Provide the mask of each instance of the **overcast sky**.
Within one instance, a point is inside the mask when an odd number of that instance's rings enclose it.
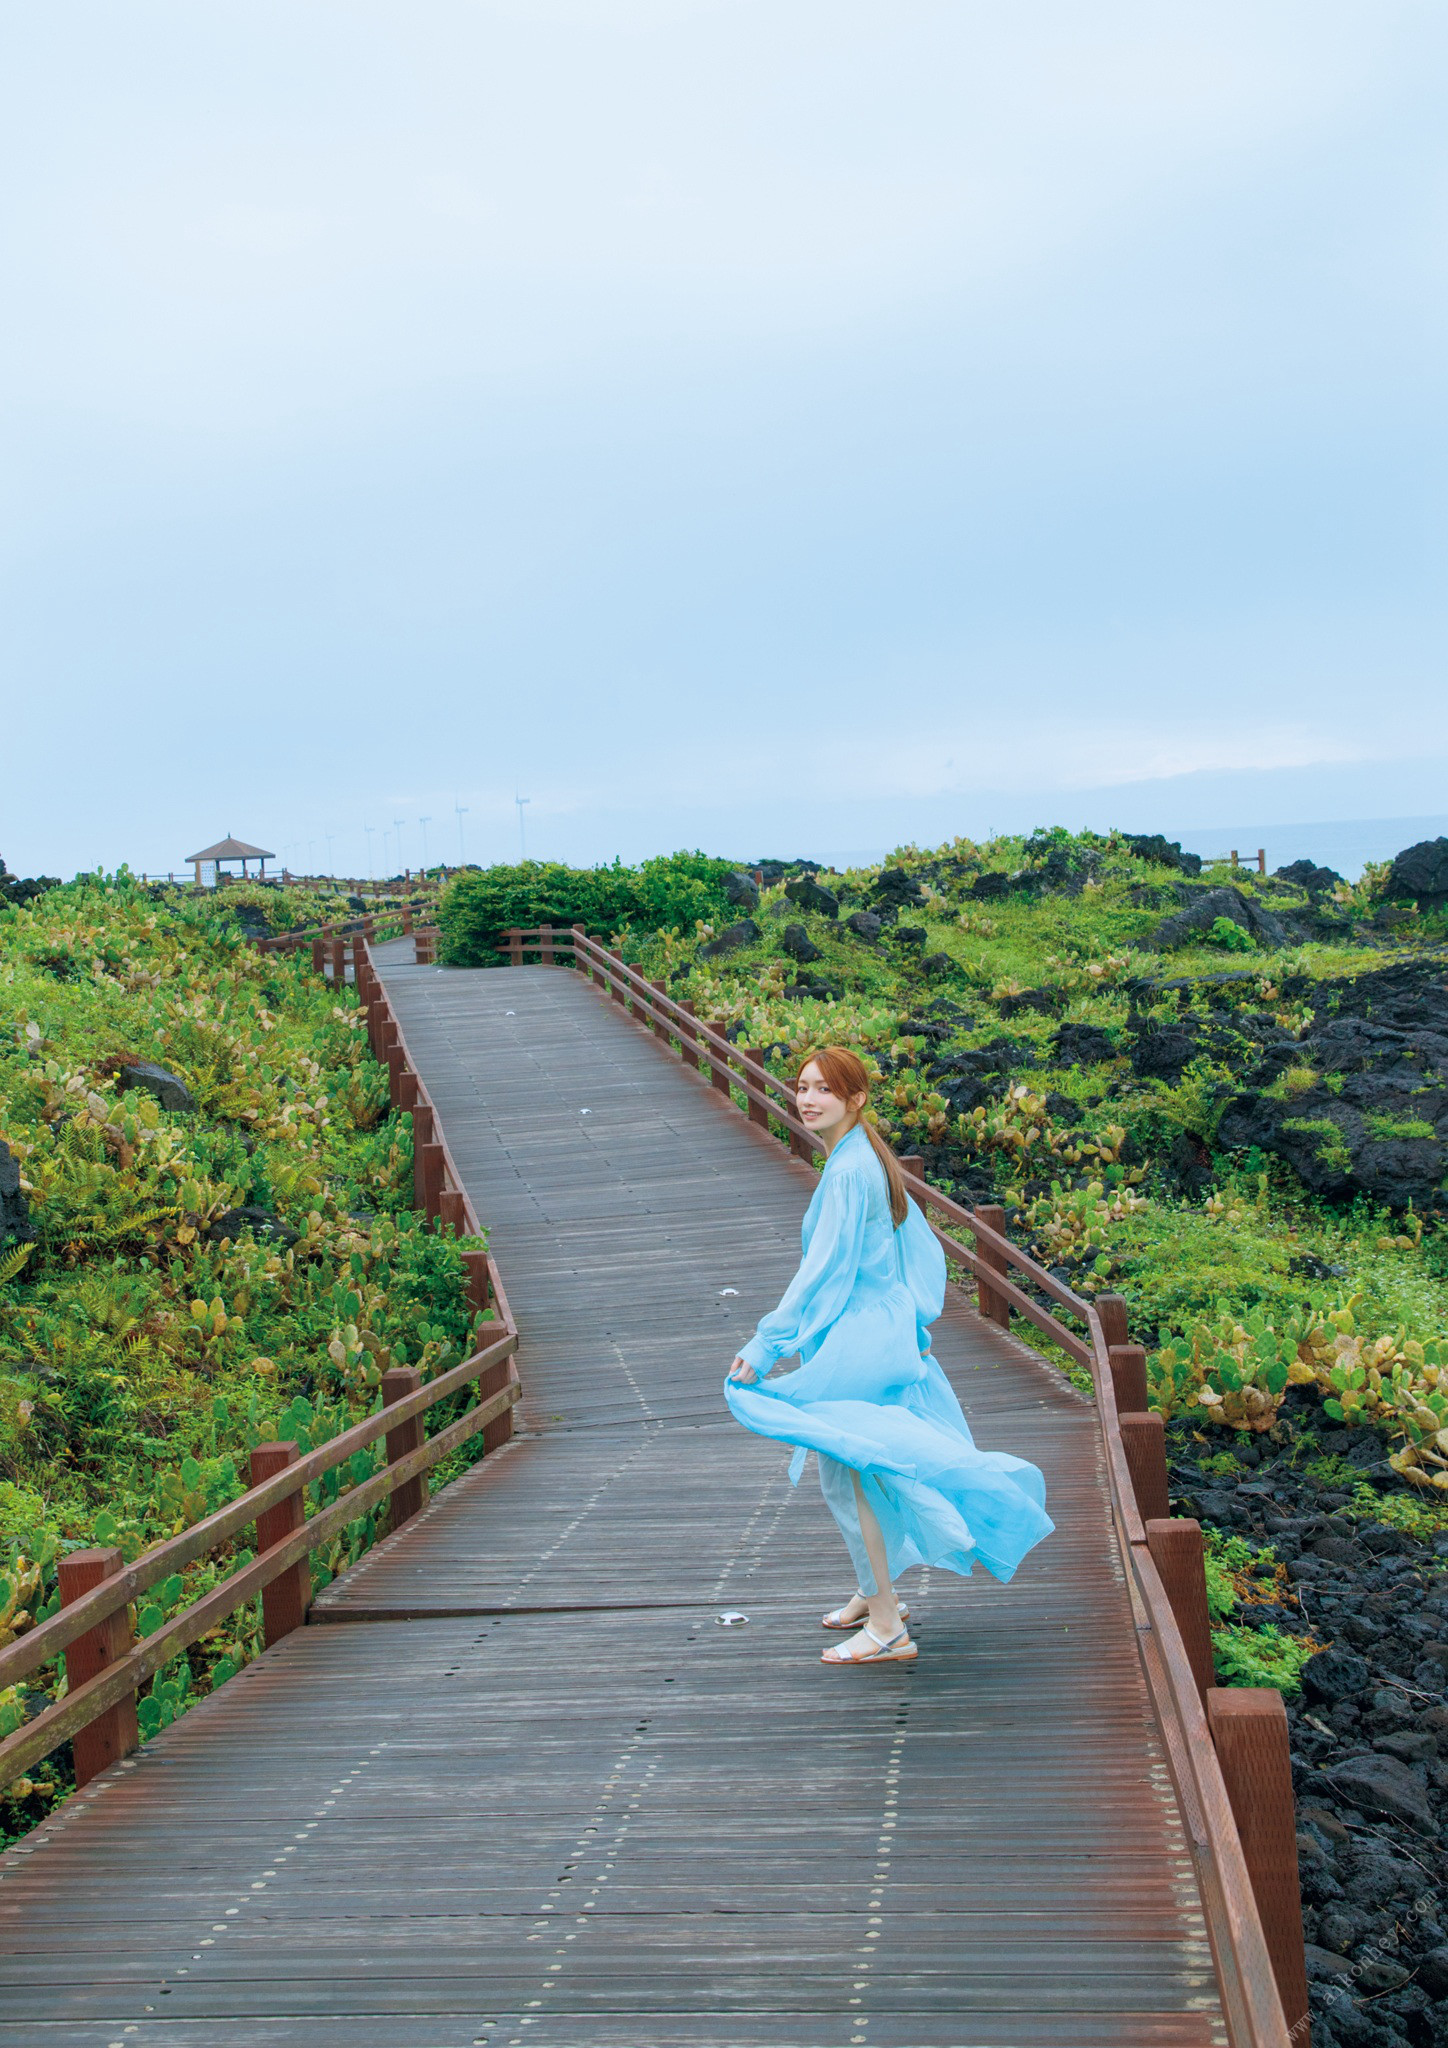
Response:
[[[525,795],[529,853],[593,859],[696,844],[734,854],[861,848],[1056,820],[1148,828],[1448,811],[1444,545],[1448,13],[1439,0],[876,0],[184,0],[5,0],[0,10],[0,400],[3,404],[0,853],[19,872],[119,864],[161,872],[228,831],[314,867],[361,872],[422,853],[492,859],[514,856]]]

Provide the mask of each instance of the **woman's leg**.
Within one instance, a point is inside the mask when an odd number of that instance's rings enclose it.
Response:
[[[868,1596],[878,1590],[869,1555],[866,1551],[860,1526],[851,1468],[821,1453],[818,1458],[818,1470],[822,1494],[837,1524],[850,1556],[857,1593],[844,1603],[841,1613],[846,1624],[859,1624],[868,1616]]]
[[[872,1572],[874,1589],[867,1597],[868,1618],[875,1635],[887,1641],[900,1633],[903,1626],[896,1596],[889,1574],[885,1542],[877,1517],[866,1499],[859,1473],[850,1471],[861,1534]]]

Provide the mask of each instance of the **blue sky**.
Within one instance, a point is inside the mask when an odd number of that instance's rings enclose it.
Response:
[[[0,255],[10,308],[0,333],[0,650],[7,708],[0,855],[21,872],[119,863],[161,872],[227,830],[345,872],[421,843],[484,859],[514,855],[524,794],[530,852],[587,859],[697,844],[734,854],[861,848],[1054,821],[1176,831],[1260,818],[1381,818],[1446,811],[1444,479],[1448,16],[1429,0],[1214,5],[1026,0],[880,6],[741,0],[430,0],[426,8],[353,0],[87,0],[0,15]]]

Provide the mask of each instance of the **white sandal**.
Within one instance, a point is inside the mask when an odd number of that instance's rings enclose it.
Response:
[[[845,1619],[846,1608],[852,1603],[847,1603],[825,1615],[822,1620],[822,1626],[827,1630],[843,1632],[856,1629],[863,1624],[868,1616],[857,1616],[853,1619]],[[902,1602],[899,1606],[899,1612],[902,1622],[908,1621],[910,1612],[908,1605]],[[865,1599],[864,1594],[856,1594],[856,1599]]]
[[[846,1646],[827,1649],[819,1660],[824,1664],[835,1665],[870,1663],[880,1661],[912,1661],[918,1656],[918,1648],[903,1627],[895,1636],[887,1640],[879,1637],[867,1622],[860,1633],[878,1647],[871,1650],[861,1650]]]

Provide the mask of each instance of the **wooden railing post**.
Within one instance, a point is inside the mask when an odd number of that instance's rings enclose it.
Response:
[[[521,928],[514,927],[507,930],[504,935],[508,943],[511,966],[522,966],[522,935]]]
[[[653,1029],[656,1036],[667,1046],[671,1037],[671,1026],[661,1011],[656,1011],[653,1018]],[[661,978],[655,978],[650,980],[650,985],[658,994],[665,995],[667,991],[666,981]]]
[[[696,1070],[702,1065],[697,1033],[690,1023],[681,1023],[679,1027],[680,1049],[684,1064]],[[693,1001],[685,1000],[680,1002],[679,1007],[690,1020],[697,1014]]]
[[[1274,1689],[1214,1687],[1206,1697],[1207,1719],[1239,1835],[1284,2014],[1294,2042],[1307,2041],[1308,2001],[1288,1726],[1281,1692]]]
[[[1151,1519],[1145,1522],[1147,1545],[1169,1599],[1204,1705],[1215,1682],[1204,1560],[1204,1544],[1199,1523],[1187,1518]]]
[[[924,1163],[922,1155],[897,1155],[897,1162],[904,1173],[920,1179],[924,1179]]]
[[[435,1131],[434,1114],[430,1103],[419,1101],[412,1111],[413,1126],[414,1174],[413,1207],[421,1211],[425,1206],[425,1190],[423,1160],[424,1148],[434,1143]]]
[[[540,959],[543,964],[554,964],[554,948],[553,927],[549,924],[543,924],[540,928]]]
[[[418,1205],[430,1223],[440,1217],[443,1178],[445,1165],[443,1148],[440,1143],[428,1142],[417,1149],[415,1168],[415,1180],[420,1172],[421,1184],[421,1199]]]
[[[1113,1343],[1109,1350],[1109,1362],[1118,1414],[1145,1412],[1149,1407],[1145,1349],[1140,1346]]]
[[[464,1234],[466,1226],[464,1191],[443,1185],[439,1195],[439,1225],[444,1233],[460,1236]]]
[[[1118,1293],[1103,1293],[1097,1297],[1096,1305],[1107,1347],[1121,1346],[1129,1343],[1126,1298]]]
[[[472,1249],[463,1251],[462,1256],[467,1274],[466,1292],[469,1306],[474,1313],[486,1311],[490,1296],[488,1253],[481,1249]]]
[[[72,1738],[76,1786],[84,1785],[134,1749],[140,1744],[135,1693],[131,1693],[96,1717]],[[74,1641],[64,1653],[67,1690],[73,1692],[123,1657],[132,1646],[132,1634],[127,1610],[122,1607]],[[109,1547],[76,1551],[58,1560],[58,1571],[61,1606],[67,1606],[124,1568],[121,1550]]]
[[[325,974],[325,964],[326,942],[322,935],[314,936],[311,942],[311,960],[313,973],[320,977]]]
[[[585,940],[587,936],[586,925],[575,921],[570,928],[573,935],[572,956],[576,965],[580,967],[588,979],[595,979],[595,970],[592,963],[580,941]]]
[[[752,1077],[759,1087],[763,1089],[766,1071],[763,1051],[755,1048],[739,1048],[744,1060],[752,1071]],[[763,1104],[747,1096],[748,1115],[751,1122],[767,1130],[769,1122],[768,1108]]]
[[[980,1315],[1004,1328],[1009,1329],[1011,1310],[1009,1300],[991,1285],[983,1275],[977,1275],[977,1304]],[[978,1205],[972,1213],[986,1228],[1005,1236],[1005,1217],[1003,1209],[997,1205]],[[978,1237],[975,1250],[981,1264],[1005,1276],[1007,1269],[1006,1256]]]
[[[413,931],[414,927],[412,906],[410,902],[403,906],[402,913],[402,935],[410,935]]]
[[[622,1005],[627,1002],[627,992],[620,973],[616,973],[613,979],[611,992],[615,1001]],[[616,947],[607,948],[610,958],[620,970],[623,965],[622,950]]]
[[[400,1075],[396,1107],[404,1112],[414,1110],[419,1099],[419,1086],[417,1074],[410,1066],[404,1066]]]
[[[330,943],[331,965],[331,978],[334,989],[340,991],[346,980],[346,944],[343,938],[334,936]]]
[[[1169,1515],[1168,1481],[1162,1416],[1154,1412],[1127,1412],[1118,1417],[1123,1448],[1142,1522],[1167,1519]]]
[[[309,1559],[304,1556],[273,1579],[262,1592],[264,1643],[269,1648],[305,1622],[312,1591]],[[303,1490],[299,1488],[256,1518],[257,1549],[259,1556],[302,1527],[305,1519]],[[299,1447],[295,1441],[262,1443],[251,1451],[249,1463],[250,1485],[256,1486],[298,1461]]]
[[[723,1056],[716,1053],[711,1047],[707,1059],[712,1086],[727,1096],[731,1096],[731,1081],[729,1067]],[[718,1020],[710,1020],[711,1026],[719,1035],[723,1036],[723,1024]]]
[[[388,1531],[393,1532],[422,1510],[426,1496],[426,1480],[421,1474],[399,1485],[391,1494]],[[400,1424],[386,1434],[387,1463],[395,1464],[422,1446],[424,1439],[423,1419],[418,1415]],[[381,1384],[381,1396],[384,1407],[392,1405],[422,1387],[422,1375],[416,1367],[394,1367],[383,1373]]]
[[[410,1071],[405,1050],[395,1036],[387,1048],[387,1060],[389,1072],[389,1093],[392,1106],[397,1109],[403,1107],[403,1076]]]

